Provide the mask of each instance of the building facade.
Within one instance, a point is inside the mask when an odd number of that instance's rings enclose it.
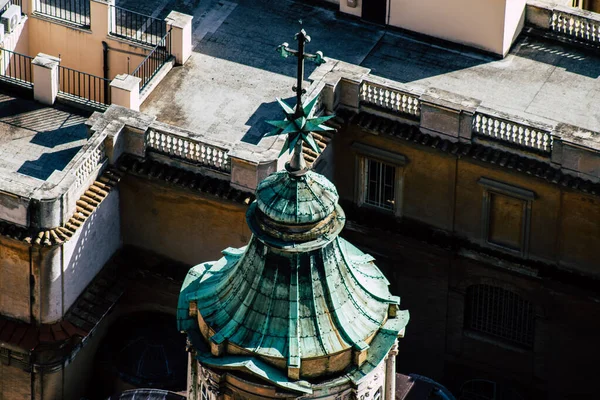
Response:
[[[359,66],[331,59],[312,73],[306,99],[317,99],[319,113],[337,114],[329,123],[338,133],[313,135],[323,154],[305,148],[305,156],[315,169],[336,185],[347,219],[341,235],[364,252],[374,255],[393,292],[402,294],[403,307],[411,310],[410,334],[398,343],[398,371],[428,376],[445,384],[459,397],[576,399],[593,397],[598,350],[593,333],[598,314],[598,263],[595,251],[600,240],[598,131],[595,95],[600,62],[596,52],[598,15],[544,2],[529,2],[494,36],[495,49],[473,43],[456,33],[421,31],[459,45],[408,34],[387,35],[368,50],[378,57]],[[246,246],[253,233],[245,219],[259,182],[285,165],[286,157],[278,157],[283,140],[261,138],[252,143],[230,114],[222,126],[211,120],[202,132],[163,122],[184,119],[180,111],[143,113],[134,110],[142,99],[139,76],[113,80],[114,104],[81,111],[60,86],[55,50],[32,65],[33,74],[21,76],[4,64],[1,127],[6,138],[0,186],[1,293],[0,298],[0,399],[71,399],[85,395],[103,397],[125,390],[173,380],[175,373],[164,366],[184,354],[166,352],[154,369],[141,369],[137,374],[117,356],[103,360],[98,349],[115,349],[110,339],[136,321],[141,332],[170,317],[174,328],[178,293],[189,267],[201,260],[217,260],[225,246]],[[87,30],[41,15],[27,2],[19,36],[8,51],[39,44],[30,34],[44,29],[66,31],[92,40]],[[234,376],[193,363],[198,382],[243,390],[263,384],[245,375]],[[196,51],[190,63],[168,73],[182,82],[207,73],[217,57],[199,58]],[[110,4],[92,1],[103,17],[104,36],[94,32],[94,52],[101,53],[99,37],[130,50],[109,31]],[[142,360],[146,348],[168,349],[162,342],[141,342],[131,360]],[[186,50],[191,53],[191,18],[178,27],[189,34]],[[501,59],[466,49],[466,44],[506,57]],[[260,82],[263,87],[281,78],[270,71]],[[167,92],[184,91],[182,85],[163,91],[156,90],[171,105]],[[267,398],[278,393],[268,385],[259,389]],[[252,117],[236,109],[244,126]],[[447,28],[466,24],[457,16]],[[427,26],[445,27],[434,18]],[[238,80],[219,92],[242,85]],[[330,389],[316,385],[313,393]],[[185,385],[168,389],[185,392]],[[399,56],[400,62],[385,62]]]

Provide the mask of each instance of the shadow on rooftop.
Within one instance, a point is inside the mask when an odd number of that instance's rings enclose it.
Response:
[[[42,180],[47,180],[54,171],[62,171],[82,147],[81,146],[71,148],[54,152],[49,152],[42,154],[36,161],[25,161],[17,171],[17,172],[28,176]]]
[[[408,33],[386,33],[371,51],[369,55],[361,65],[371,69],[371,74],[403,83],[407,83],[466,69],[472,68],[480,65],[496,61],[497,57],[480,53],[467,47],[420,35],[415,35]]]
[[[513,54],[517,56],[561,68],[569,72],[595,79],[600,76],[600,58],[590,52],[585,52],[573,46],[568,46],[561,43],[526,35],[522,35],[517,41]]]
[[[337,15],[336,11],[294,1],[282,1],[276,2],[260,0],[246,1],[240,0],[215,32],[208,32],[197,44],[193,51],[274,73],[296,77],[296,57],[283,58],[275,51],[276,47],[284,42],[289,43],[291,48],[297,48],[297,44],[294,40],[294,36],[302,27],[314,39],[307,44],[306,51],[312,53],[321,50],[325,56],[357,64],[362,61],[384,32],[381,27],[359,23],[349,18]],[[305,77],[309,76],[317,66],[308,61],[305,66]],[[206,14],[215,13],[214,18],[218,18],[218,8],[213,8]],[[304,22],[299,25],[299,18]]]
[[[32,138],[30,142],[34,144],[46,147],[51,148],[87,138],[87,127],[83,124],[77,124],[79,125],[70,126],[62,128],[46,131],[37,132]]]
[[[258,144],[265,134],[274,129],[274,127],[265,121],[283,119],[285,116],[281,107],[277,101],[266,103],[262,103],[244,124],[251,127],[248,130],[241,139],[242,142],[253,144]],[[291,107],[295,107],[295,97],[290,97],[282,100]]]

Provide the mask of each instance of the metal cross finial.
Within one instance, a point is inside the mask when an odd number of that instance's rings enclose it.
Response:
[[[276,50],[280,53],[282,57],[286,58],[292,55],[297,57],[297,84],[291,88],[296,94],[296,107],[294,116],[297,118],[304,116],[301,98],[306,91],[303,87],[304,69],[304,60],[307,59],[312,61],[318,65],[325,63],[322,52],[318,51],[314,54],[305,53],[305,44],[311,40],[304,29],[302,29],[294,36],[298,43],[298,50],[289,49],[289,43],[283,43],[282,45],[278,46]]]
[[[316,117],[318,95],[305,104],[302,104],[302,95],[307,91],[302,88],[304,75],[304,60],[308,59],[319,65],[325,63],[322,53],[310,54],[304,52],[306,42],[310,42],[310,38],[302,28],[294,37],[298,42],[298,50],[289,49],[288,42],[278,46],[276,50],[285,58],[292,55],[298,58],[297,84],[292,88],[296,93],[297,106],[293,109],[280,99],[277,99],[284,111],[285,115],[285,120],[271,121],[266,121],[276,128],[265,136],[272,136],[288,134],[280,155],[287,151],[294,152],[286,168],[290,174],[299,175],[305,173],[307,169],[302,152],[303,143],[307,144],[316,154],[320,153],[320,149],[312,136],[312,132],[321,132],[333,129],[322,124],[333,117],[333,115],[328,116]]]

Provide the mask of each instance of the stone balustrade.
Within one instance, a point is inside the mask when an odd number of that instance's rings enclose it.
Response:
[[[360,86],[360,102],[364,104],[372,105],[396,112],[406,114],[415,117],[420,117],[421,109],[421,104],[419,98],[419,94],[413,92],[409,90],[393,86],[401,86],[397,83],[387,86],[371,80],[364,80]]]
[[[76,166],[73,173],[76,179],[74,184],[75,188],[79,188],[87,182],[89,177],[106,158],[105,147],[104,141],[96,143],[94,147],[90,149],[85,153],[78,166]]]
[[[228,149],[220,146],[212,145],[194,138],[182,136],[175,132],[167,132],[151,128],[147,135],[146,144],[147,148],[171,157],[181,159],[196,164],[223,172],[230,173],[231,169],[231,165],[228,153]]]
[[[576,8],[553,4],[535,0],[529,0],[527,3],[525,21],[527,25],[543,30],[548,30],[565,37],[596,46],[600,43],[600,15],[592,12]]]
[[[505,118],[493,114],[493,112],[485,112],[477,111],[474,116],[472,130],[475,134],[503,142],[509,143],[521,147],[531,149],[545,153],[550,153],[552,149],[553,139],[551,132],[543,127],[534,126],[532,122],[520,122],[515,118]]]
[[[550,26],[551,30],[576,39],[596,45],[600,43],[600,18],[597,14],[575,9],[553,9]]]

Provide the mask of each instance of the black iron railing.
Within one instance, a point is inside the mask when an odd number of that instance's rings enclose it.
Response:
[[[94,103],[109,105],[111,104],[111,99],[110,80],[62,66],[59,66],[59,92],[85,100]]]
[[[30,86],[33,84],[32,64],[33,57],[32,57],[8,50],[0,48],[0,79],[16,82]]]
[[[47,16],[59,19],[71,23],[85,27],[90,27],[90,0],[35,0],[35,12]]]
[[[21,6],[21,0],[10,0],[1,8],[0,9],[0,14],[7,10],[11,5],[16,5]]]
[[[115,6],[111,6],[114,12],[111,12],[112,17],[111,28],[111,34],[141,43],[153,46],[157,46],[160,42],[167,32],[166,22],[162,20]]]
[[[171,31],[170,29],[131,75],[141,78],[140,87],[140,93],[143,90],[164,64],[168,61],[171,56]]]

